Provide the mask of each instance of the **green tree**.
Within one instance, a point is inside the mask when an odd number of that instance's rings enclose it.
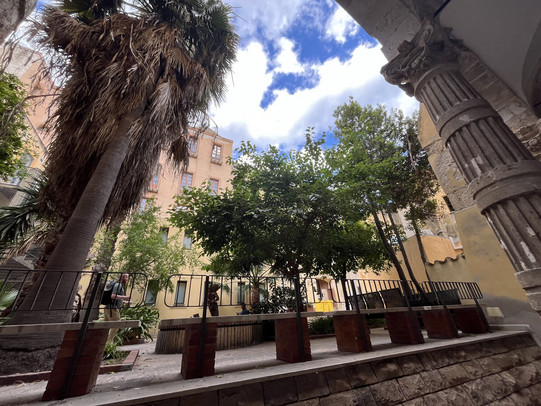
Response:
[[[205,187],[186,190],[177,198],[177,209],[170,210],[171,222],[191,233],[207,255],[212,256],[212,265],[215,271],[221,269],[235,276],[248,276],[254,267],[268,267],[271,273],[288,277],[313,276],[320,274],[335,274],[341,246],[350,243],[349,260],[340,264],[340,275],[345,267],[355,271],[360,263],[365,263],[377,270],[384,265],[372,228],[365,224],[357,226],[364,231],[354,234],[348,233],[362,218],[359,211],[351,210],[349,204],[334,186],[333,174],[328,165],[323,147],[324,139],[315,140],[309,131],[304,147],[299,151],[282,152],[276,147],[270,146],[261,152],[251,143],[243,143],[237,151],[239,156],[233,163],[232,189],[217,195],[210,194]],[[367,256],[368,246],[376,249]]]
[[[20,163],[20,157],[25,148],[24,141],[25,134],[28,129],[26,122],[25,110],[25,100],[26,94],[23,85],[16,76],[12,75],[0,70],[0,178],[5,179],[16,174],[23,169]]]
[[[122,226],[117,249],[112,258],[112,270],[124,273],[136,272],[145,275],[148,279],[157,281],[156,289],[160,290],[166,288],[172,289],[172,285],[167,280],[171,275],[179,272],[179,268],[186,266],[193,268],[200,266],[195,249],[185,249],[179,239],[180,233],[169,235],[167,225],[159,218],[160,207],[155,205],[152,200],[148,200],[145,208],[130,215]],[[146,280],[139,278],[134,282],[143,288],[147,287],[141,284]]]
[[[349,102],[337,107],[334,113],[335,121],[335,134],[338,139],[338,143],[331,153],[329,160],[335,169],[341,186],[347,191],[360,210],[371,214],[379,234],[402,281],[407,281],[402,265],[395,252],[394,243],[402,250],[404,259],[410,278],[420,289],[403,248],[399,227],[394,223],[391,214],[401,209],[408,209],[412,216],[420,216],[421,207],[430,208],[429,198],[433,195],[435,185],[434,178],[428,166],[428,161],[416,138],[417,126],[415,117],[406,117],[399,111],[387,111],[384,106],[362,106],[351,97]],[[385,212],[389,215],[390,227],[385,227]],[[407,293],[411,293],[406,286]]]

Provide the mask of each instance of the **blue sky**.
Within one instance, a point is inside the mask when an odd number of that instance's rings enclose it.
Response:
[[[213,125],[220,135],[234,140],[236,145],[242,140],[249,140],[261,147],[271,144],[280,146],[285,149],[295,148],[303,143],[306,127],[314,127],[316,132],[328,131],[333,123],[332,113],[337,106],[346,102],[351,95],[362,104],[384,103],[391,108],[400,108],[409,114],[418,108],[418,103],[397,88],[386,83],[378,71],[386,62],[376,40],[367,35],[334,0],[224,0],[233,7],[236,15],[235,24],[241,39],[236,63],[229,81],[226,101],[212,110]]]

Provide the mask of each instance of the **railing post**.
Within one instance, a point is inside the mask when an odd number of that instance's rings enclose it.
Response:
[[[206,325],[207,313],[208,302],[209,280],[208,274],[205,278],[204,288],[203,309],[203,313],[201,323],[201,328],[200,343],[199,347],[197,368],[198,376],[202,376],[202,367],[204,351],[206,339],[206,331],[207,323]]]
[[[345,302],[346,310],[351,310],[351,305],[349,302],[349,298],[347,292],[347,285],[346,281],[347,279],[343,277],[344,278],[341,278],[342,289],[344,294],[344,298]]]
[[[357,317],[361,333],[361,338],[363,345],[363,349],[368,352],[371,347],[366,335],[366,333],[360,311],[360,307],[358,302],[358,298],[353,280],[350,280],[351,289],[354,299],[356,310]],[[362,295],[362,289],[359,283],[360,294]],[[342,280],[345,286],[344,278]]]
[[[299,339],[298,343],[299,347],[299,353],[302,361],[306,361],[306,357],[304,349],[304,336],[303,334],[301,314],[302,305],[300,289],[300,283],[299,278],[297,275],[294,279],[294,283],[296,303],[296,314],[298,334]]]
[[[90,317],[91,312],[87,310],[77,337],[77,342],[72,359],[70,364],[70,368],[67,376],[67,380],[66,384],[63,389],[61,397],[62,399],[66,398],[70,390],[74,374],[76,367],[82,348],[84,337],[86,334]],[[94,303],[95,298],[96,298],[103,272],[96,272],[96,281],[91,292],[90,303]]]

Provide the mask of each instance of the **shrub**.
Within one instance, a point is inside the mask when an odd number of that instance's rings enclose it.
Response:
[[[152,306],[140,305],[142,306],[128,307],[121,308],[121,320],[141,320],[141,326],[137,328],[130,328],[122,329],[118,332],[117,336],[121,338],[122,341],[126,341],[143,338],[153,340],[151,333],[151,330],[156,327],[159,320],[159,312],[156,307]]]
[[[317,317],[319,318],[312,319],[309,323],[309,331],[310,335],[334,334],[334,330],[333,321],[332,317]]]

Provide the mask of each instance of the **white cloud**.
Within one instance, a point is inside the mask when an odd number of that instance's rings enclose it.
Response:
[[[276,58],[277,67],[275,69],[276,72],[287,73],[300,73],[304,71],[303,66],[299,62],[297,56],[293,50],[294,45],[293,41],[287,38],[281,37],[278,42],[281,48],[280,52]]]
[[[275,100],[264,109],[260,105],[262,97],[272,82],[273,71],[267,71],[268,57],[260,43],[252,42],[247,48],[240,50],[237,63],[234,67],[234,79],[230,86],[226,101],[223,105],[214,110],[213,118],[221,135],[234,140],[237,146],[240,140],[251,140],[262,146],[269,144],[280,144],[293,147],[304,140],[304,130],[309,126],[316,126],[316,132],[326,131],[333,121],[332,113],[338,105],[347,102],[349,95],[353,96],[362,104],[370,104],[385,103],[389,108],[394,107],[402,108],[409,114],[416,108],[418,102],[408,97],[399,89],[386,83],[378,71],[387,62],[378,48],[360,44],[347,61],[341,61],[337,58],[330,59],[321,64],[309,67],[319,74],[320,80],[315,88],[299,90],[292,94],[285,90],[274,90]]]
[[[336,41],[340,43],[344,43],[347,37],[351,36],[357,33],[359,29],[358,25],[346,11],[342,8],[338,7],[327,23],[325,29],[326,36],[332,38]]]

